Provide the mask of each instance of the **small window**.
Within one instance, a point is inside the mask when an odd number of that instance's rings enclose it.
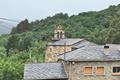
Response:
[[[118,75],[119,74],[120,76],[120,67],[113,67],[113,75]]]
[[[60,34],[60,38],[62,38],[63,37],[63,33],[61,32]]]
[[[84,75],[92,75],[92,67],[84,67]]]
[[[104,67],[97,67],[96,70],[96,75],[104,75]]]
[[[57,37],[59,40],[59,32],[57,32]]]
[[[50,48],[50,52],[52,52],[52,48]]]

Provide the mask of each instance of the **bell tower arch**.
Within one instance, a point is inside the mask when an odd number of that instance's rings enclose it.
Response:
[[[65,34],[64,30],[61,25],[60,25],[56,27],[54,31],[54,39],[61,39],[65,38]]]

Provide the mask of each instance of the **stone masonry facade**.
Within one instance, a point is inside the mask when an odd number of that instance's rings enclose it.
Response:
[[[113,61],[109,62],[91,62],[87,61],[89,62],[67,62],[63,63],[65,64],[65,69],[69,78],[69,80],[120,80],[120,75],[115,75],[111,74],[113,73],[113,67],[116,66],[120,66],[120,62],[119,61],[115,61],[111,62]],[[84,68],[87,67],[92,67],[93,68],[92,72],[93,71],[92,75],[85,75],[84,72]],[[96,72],[96,67],[104,67],[104,75],[97,75]]]
[[[46,60],[45,58],[46,62],[56,62],[58,60],[57,55],[59,55],[72,50],[72,46],[63,45],[59,46],[54,46],[50,45],[52,46],[48,46],[46,52],[46,58],[45,56]]]

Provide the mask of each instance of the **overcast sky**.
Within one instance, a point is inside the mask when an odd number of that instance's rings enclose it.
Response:
[[[6,18],[16,20],[22,20],[26,18],[27,18],[31,21],[38,19],[46,18],[47,16],[51,16],[57,13],[63,12],[64,13],[68,13],[69,15],[76,14],[81,13],[79,12],[94,11],[98,11],[106,8],[111,5],[115,5],[120,4],[120,0],[0,0],[0,18],[3,17],[1,18]]]

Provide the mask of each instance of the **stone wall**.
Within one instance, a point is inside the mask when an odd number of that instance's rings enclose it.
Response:
[[[69,80],[120,80],[120,75],[117,76],[113,75],[112,74],[113,69],[112,71],[113,66],[120,66],[120,61],[115,61],[117,62],[74,62],[76,63],[72,62],[65,62],[65,69],[69,78]],[[84,67],[88,67],[89,66],[93,67],[93,74],[91,75],[85,75],[83,69],[84,71]],[[96,67],[104,67],[105,73],[104,75],[96,75],[96,71],[95,73],[96,69]]]
[[[47,62],[53,62],[57,61],[57,55],[63,54],[65,52],[71,51],[71,49],[72,51],[71,46],[66,46],[68,45],[64,46],[65,45],[61,46],[48,46],[46,51],[45,60]]]

